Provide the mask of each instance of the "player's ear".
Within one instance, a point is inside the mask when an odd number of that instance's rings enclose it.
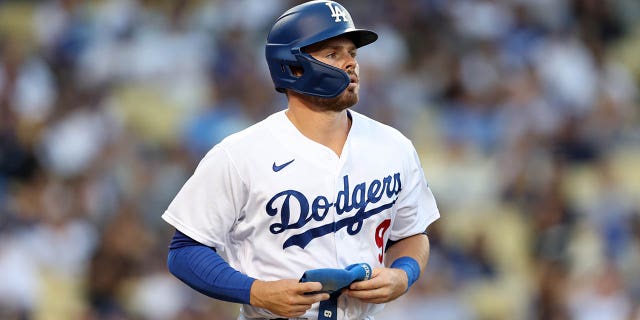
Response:
[[[291,66],[289,67],[293,75],[297,77],[301,77],[303,75],[304,71],[302,67],[298,66]]]

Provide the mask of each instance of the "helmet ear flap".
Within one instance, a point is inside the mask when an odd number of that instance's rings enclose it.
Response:
[[[284,85],[275,87],[277,91],[283,93],[288,89],[304,94],[327,98],[335,97],[344,91],[351,81],[349,76],[345,71],[319,61],[308,54],[298,52],[295,56],[298,63],[291,63],[281,64],[283,72],[287,74],[287,78],[283,77],[279,81]]]
[[[308,54],[300,53],[295,56],[301,62],[302,68],[302,74],[293,85],[291,89],[301,93],[326,98],[331,98],[336,97],[342,93],[347,87],[351,81],[350,77],[345,71],[319,61]]]

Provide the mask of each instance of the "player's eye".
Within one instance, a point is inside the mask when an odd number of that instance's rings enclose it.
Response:
[[[326,57],[329,58],[336,58],[337,55],[336,52],[331,52],[327,54]]]

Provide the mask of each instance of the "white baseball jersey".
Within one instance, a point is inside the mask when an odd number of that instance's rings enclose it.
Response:
[[[340,158],[330,149],[303,136],[281,111],[242,131],[228,137],[210,150],[162,216],[169,224],[199,242],[212,247],[233,267],[244,274],[262,280],[299,279],[306,270],[320,268],[343,268],[354,263],[366,262],[373,267],[383,266],[383,247],[388,239],[397,240],[423,232],[439,215],[433,195],[427,184],[416,152],[411,142],[398,131],[351,110],[352,125]],[[367,304],[343,295],[338,302],[338,319],[365,319],[382,309],[383,305]],[[275,318],[269,311],[244,304],[241,311],[245,318]],[[317,319],[317,304],[301,318]]]

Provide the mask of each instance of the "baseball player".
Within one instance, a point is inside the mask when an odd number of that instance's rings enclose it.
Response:
[[[265,53],[270,72],[277,91],[287,95],[287,108],[240,132],[229,136],[209,151],[162,216],[176,231],[169,250],[168,267],[175,276],[196,290],[213,298],[242,304],[239,319],[371,319],[385,304],[404,294],[427,266],[429,243],[425,233],[427,226],[440,216],[412,143],[398,131],[349,109],[358,101],[360,79],[356,53],[359,48],[375,41],[378,36],[373,31],[355,28],[352,18],[344,6],[332,1],[311,1],[291,8],[276,20],[267,38]]]

